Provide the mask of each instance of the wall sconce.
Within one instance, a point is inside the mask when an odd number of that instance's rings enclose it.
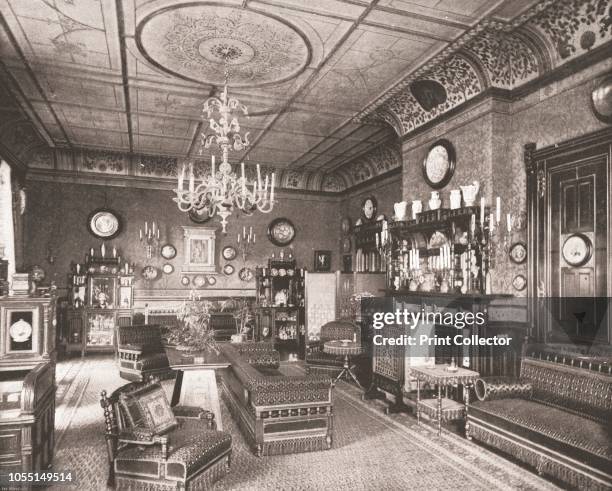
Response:
[[[251,251],[251,247],[256,243],[256,236],[253,232],[253,228],[249,226],[248,234],[246,227],[243,227],[242,235],[240,232],[237,236],[237,245],[238,249],[241,253],[243,261],[244,262]]]
[[[159,244],[160,239],[160,235],[159,226],[152,220],[150,228],[147,221],[145,221],[144,233],[143,229],[139,229],[139,237],[140,241],[143,245],[145,247],[147,258],[152,259],[154,252],[156,255]]]

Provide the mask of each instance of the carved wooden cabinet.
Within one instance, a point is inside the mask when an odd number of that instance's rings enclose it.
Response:
[[[55,363],[49,361],[38,364],[30,371],[0,371],[0,474],[5,475],[9,472],[24,472],[41,471],[49,468],[52,464],[55,443],[54,435],[55,397],[56,390],[55,381]]]

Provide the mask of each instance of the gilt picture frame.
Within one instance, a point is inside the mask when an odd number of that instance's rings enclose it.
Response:
[[[211,227],[199,227],[183,226],[184,236],[184,261],[182,269],[183,273],[216,273],[216,253],[215,249],[216,235],[216,229]]]

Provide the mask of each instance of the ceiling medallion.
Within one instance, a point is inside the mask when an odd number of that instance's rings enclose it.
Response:
[[[144,18],[138,26],[136,40],[141,53],[155,66],[176,76],[201,83],[220,85],[224,83],[224,62],[232,67],[232,86],[254,87],[289,80],[301,73],[310,61],[311,49],[305,35],[284,20],[266,13],[256,12],[246,9],[226,6],[199,4],[173,6],[156,11]]]

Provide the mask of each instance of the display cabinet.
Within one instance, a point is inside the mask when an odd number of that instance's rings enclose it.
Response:
[[[116,352],[117,327],[131,325],[133,312],[133,267],[126,262],[123,263],[114,248],[110,258],[105,255],[106,247],[101,247],[100,254],[96,256],[94,249],[91,249],[84,264],[75,264],[69,277],[70,291],[69,305],[62,317],[64,321],[60,338],[67,353],[78,352],[83,356],[88,352]]]
[[[305,273],[303,269],[296,267],[295,259],[269,259],[267,267],[257,268],[256,272],[257,320],[255,336],[255,340],[272,342],[281,355],[281,360],[290,360],[303,359],[305,355],[305,339],[306,333],[304,307],[305,303],[304,286]]]
[[[385,221],[380,220],[375,222],[355,226],[353,232],[355,243],[355,259],[353,265],[354,272],[361,273],[374,273],[385,272],[386,266],[386,259],[381,246],[380,237]]]

